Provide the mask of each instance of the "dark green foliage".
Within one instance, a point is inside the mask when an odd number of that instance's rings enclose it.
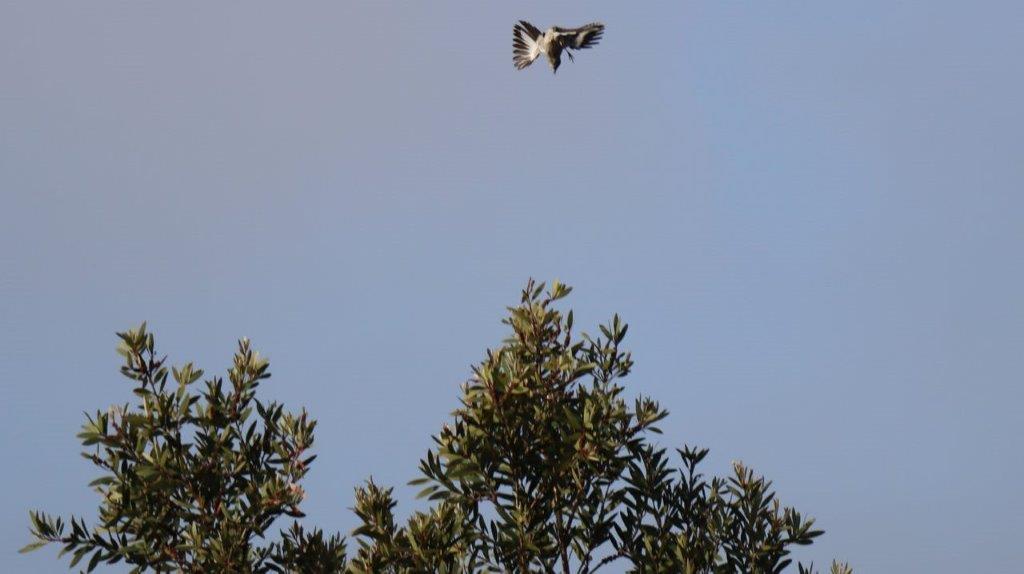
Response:
[[[268,362],[250,348],[248,340],[241,340],[226,382],[218,377],[207,380],[198,394],[194,386],[204,373],[190,365],[168,369],[154,351],[154,338],[143,325],[120,335],[119,353],[126,359],[120,372],[134,383],[135,404],[115,407],[88,417],[79,438],[88,449],[83,455],[104,473],[91,483],[101,498],[97,527],[89,528],[83,519],[71,518],[68,530],[62,520],[36,511],[31,515],[33,542],[22,550],[27,552],[52,541],[62,545],[61,554],[70,553],[72,568],[88,556],[88,571],[100,563],[124,562],[135,567],[132,571],[238,572],[338,571],[345,563],[343,541],[337,536],[326,537],[318,530],[308,533],[296,524],[276,543],[257,545],[278,516],[302,517],[299,505],[305,495],[299,484],[315,456],[308,455],[316,424],[303,412],[295,417],[276,403],[264,404],[254,398],[260,382],[270,377]]]
[[[92,484],[101,495],[100,525],[90,530],[82,520],[71,518],[69,532],[61,519],[32,513],[33,542],[25,550],[57,541],[76,563],[89,556],[89,567],[123,560],[141,570],[196,572],[348,572],[354,574],[471,573],[482,572],[587,574],[613,568],[637,573],[776,574],[792,566],[791,551],[822,534],[808,517],[780,504],[769,482],[738,462],[729,477],[706,477],[698,470],[709,451],[686,446],[671,453],[650,440],[668,413],[648,397],[627,400],[622,383],[634,363],[622,346],[628,327],[616,316],[594,336],[573,333],[573,314],[555,308],[572,289],[555,281],[549,290],[530,281],[505,321],[512,331],[499,349],[489,351],[462,389],[461,404],[420,463],[420,477],[411,481],[434,506],[398,524],[392,490],[369,481],[356,491],[354,510],[362,524],[352,532],[359,549],[347,563],[342,539],[293,525],[275,543],[256,545],[279,515],[301,516],[299,482],[308,469],[314,422],[255,400],[255,387],[268,376],[266,363],[242,340],[227,381],[212,378],[200,395],[189,391],[202,374],[190,365],[170,370],[178,385],[167,386],[168,371],[153,353],[153,337],[142,328],[121,335],[126,363],[122,372],[135,382],[140,404],[90,416],[80,438],[96,451],[83,454],[106,473]],[[846,564],[832,563],[831,574],[853,574]],[[798,574],[811,574],[814,568],[796,564]]]
[[[392,488],[384,489],[369,481],[365,486],[357,489],[355,512],[364,524],[353,531],[353,535],[358,537],[360,546],[357,556],[351,561],[349,572],[357,574],[412,572],[434,572],[442,574],[453,574],[467,571],[464,558],[469,550],[465,517],[456,506],[442,503],[428,513],[415,513],[404,527],[396,527],[392,510],[396,504],[392,496]]]
[[[402,560],[386,561],[394,536],[370,537],[360,554],[382,557],[373,571],[420,572],[414,556],[455,548],[466,549],[461,556],[447,555],[446,572],[590,573],[617,562],[631,572],[776,573],[789,566],[791,547],[809,544],[821,531],[811,529],[813,521],[778,503],[769,483],[737,462],[733,477],[707,480],[696,469],[708,451],[686,448],[679,450],[681,468],[672,468],[666,451],[648,441],[667,412],[648,397],[626,401],[620,381],[632,368],[631,355],[621,348],[628,327],[616,316],[599,330],[601,336],[573,335],[573,312],[564,314],[553,306],[571,290],[556,281],[546,293],[543,286],[530,282],[505,321],[513,332],[498,350],[489,351],[465,386],[452,424],[444,427],[420,465],[422,476],[410,483],[424,487],[419,495],[438,502],[435,512],[464,517],[463,530],[401,551]],[[367,525],[393,524],[389,490],[386,504],[377,505],[371,521],[360,512]]]

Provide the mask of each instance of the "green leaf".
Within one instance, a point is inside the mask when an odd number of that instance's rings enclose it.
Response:
[[[48,544],[48,541],[42,540],[31,542],[17,551],[22,554],[28,553],[36,550]]]
[[[96,479],[90,482],[87,486],[93,487],[97,486],[110,484],[115,482],[117,478],[110,476],[104,476]]]
[[[102,558],[102,549],[97,549],[91,558],[88,564],[87,573],[93,571]]]

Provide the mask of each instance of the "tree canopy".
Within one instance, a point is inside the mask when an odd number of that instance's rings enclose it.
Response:
[[[623,382],[634,366],[623,344],[629,327],[616,315],[592,335],[575,332],[573,313],[558,307],[572,289],[556,281],[550,287],[530,281],[504,320],[511,333],[497,349],[488,350],[462,388],[458,406],[420,463],[415,484],[430,506],[399,522],[393,489],[369,481],[355,492],[354,553],[348,557],[344,539],[294,522],[270,543],[263,540],[281,515],[298,518],[304,493],[299,483],[310,467],[315,420],[256,399],[256,388],[269,377],[268,362],[241,340],[227,379],[208,378],[199,393],[194,390],[203,373],[190,364],[169,369],[154,351],[154,336],[143,326],[121,334],[122,373],[133,382],[135,401],[88,417],[79,437],[87,450],[82,454],[104,473],[90,484],[102,497],[96,526],[74,517],[67,522],[40,512],[31,513],[32,550],[52,541],[71,554],[71,567],[88,556],[87,568],[124,561],[140,572],[239,572],[462,573],[480,572],[588,574],[600,571],[714,573],[778,573],[793,565],[792,551],[822,535],[812,519],[780,503],[769,481],[737,462],[728,477],[707,477],[699,469],[709,451],[687,445],[670,451],[653,440],[668,412],[650,397],[627,398]],[[832,563],[832,574],[851,574],[846,564]],[[796,564],[799,573],[811,573],[813,567]]]
[[[135,403],[115,406],[88,416],[79,436],[86,450],[81,454],[103,473],[89,484],[101,496],[97,524],[91,529],[83,519],[73,517],[67,522],[38,511],[31,513],[31,533],[36,540],[21,550],[25,552],[54,541],[71,555],[71,568],[88,555],[87,569],[91,571],[100,563],[113,564],[123,561],[137,572],[232,572],[337,571],[344,565],[344,547],[339,536],[325,537],[319,529],[308,532],[297,522],[280,535],[280,541],[262,546],[258,542],[281,515],[300,517],[304,492],[299,484],[316,455],[308,455],[316,423],[303,412],[294,416],[277,403],[264,404],[255,398],[257,387],[270,376],[268,361],[252,350],[248,339],[240,341],[226,380],[212,376],[195,390],[204,373],[190,364],[169,368],[155,350],[155,338],[144,325],[120,334],[119,352],[125,358],[120,372],[132,382]]]

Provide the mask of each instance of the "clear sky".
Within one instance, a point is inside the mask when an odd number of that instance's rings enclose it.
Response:
[[[352,488],[367,477],[397,486],[403,513],[419,507],[405,483],[457,401],[458,383],[504,332],[499,320],[528,276],[571,283],[578,324],[589,327],[618,311],[629,323],[636,368],[627,388],[657,397],[671,412],[663,441],[711,447],[709,470],[724,471],[738,458],[773,479],[783,500],[816,517],[828,533],[801,558],[848,558],[859,572],[1011,572],[1020,566],[1024,332],[1024,73],[1024,4],[1018,1],[540,2],[92,2],[13,0],[0,5],[0,451],[4,463],[0,571],[63,572],[51,549],[22,557],[29,508],[94,516],[97,500],[85,484],[96,475],[74,439],[85,412],[127,399],[129,386],[117,373],[114,332],[147,320],[171,360],[223,373],[241,335],[271,357],[274,375],[264,393],[318,417],[318,459],[307,482],[309,522],[338,531],[353,528]],[[541,26],[606,22],[605,39],[554,75],[542,64],[517,73],[511,65],[511,27],[521,17]]]

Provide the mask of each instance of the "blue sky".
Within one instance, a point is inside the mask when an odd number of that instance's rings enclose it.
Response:
[[[403,513],[412,510],[417,460],[457,402],[457,385],[504,332],[498,321],[527,278],[560,279],[576,287],[570,302],[584,327],[618,312],[631,324],[629,339],[637,364],[627,388],[657,397],[671,412],[663,441],[711,447],[710,471],[741,459],[773,480],[783,500],[816,517],[828,534],[800,556],[821,563],[836,555],[863,572],[1006,572],[1020,566],[1024,342],[1024,155],[1023,4],[1009,1],[719,2],[326,2],[128,3],[13,0],[0,6],[0,393],[0,450],[6,463],[0,570],[65,572],[51,550],[20,557],[30,508],[94,516],[96,500],[85,485],[96,473],[77,453],[81,413],[127,399],[128,384],[118,376],[113,333],[147,319],[173,363],[194,360],[210,373],[226,370],[237,337],[248,336],[273,362],[266,395],[319,418],[318,459],[307,482],[309,522],[345,532],[352,527],[352,488],[369,476],[398,488]],[[554,75],[541,65],[516,73],[511,64],[511,26],[522,17],[541,26],[605,21],[605,39]]]

